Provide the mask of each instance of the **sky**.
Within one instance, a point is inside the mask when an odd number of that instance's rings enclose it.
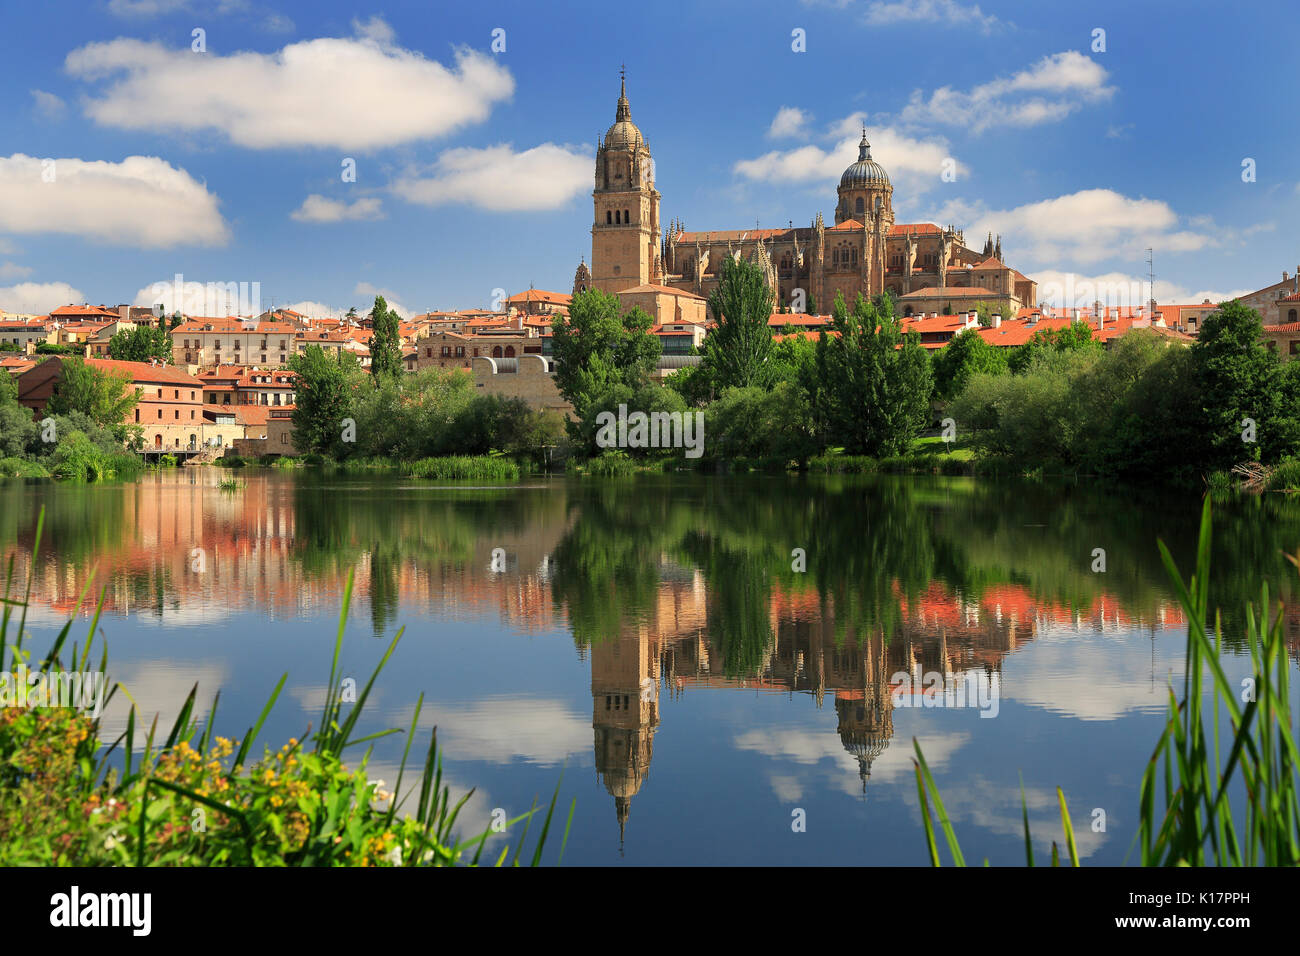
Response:
[[[819,211],[832,223],[839,175],[856,157],[862,126],[893,183],[896,221],[955,224],[977,250],[990,230],[1001,235],[1005,261],[1040,282],[1040,297],[1065,305],[1145,301],[1150,248],[1160,303],[1216,301],[1269,285],[1300,266],[1300,243],[1288,239],[1300,215],[1300,127],[1294,121],[1296,6],[1288,2],[1237,4],[1229,10],[1192,2],[1055,4],[912,0],[667,3],[647,5],[416,2],[366,6],[329,0],[101,0],[37,3],[0,0],[0,310],[39,313],[69,302],[155,304],[211,315],[212,289],[245,288],[249,301],[322,315],[367,308],[380,293],[402,312],[499,307],[502,298],[531,287],[569,292],[579,260],[590,257],[594,147],[613,120],[623,66],[632,114],[652,150],[663,223],[678,218],[689,231],[808,225]]]

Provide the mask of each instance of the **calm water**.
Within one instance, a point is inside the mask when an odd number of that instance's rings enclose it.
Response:
[[[368,730],[408,725],[423,691],[422,733],[436,725],[454,794],[477,786],[462,833],[484,827],[498,806],[512,816],[549,797],[563,773],[561,801],[578,800],[565,862],[586,864],[731,863],[921,864],[926,861],[910,753],[913,736],[921,740],[969,859],[1021,864],[1020,774],[1040,851],[1061,835],[1054,787],[1066,790],[1083,855],[1092,863],[1122,863],[1134,834],[1139,776],[1158,735],[1169,675],[1181,675],[1185,628],[1155,546],[1163,537],[1182,568],[1189,565],[1201,502],[1169,493],[955,479],[646,477],[613,481],[531,480],[518,486],[465,488],[386,478],[346,479],[248,469],[239,494],[220,492],[218,470],[169,471],[126,486],[0,482],[0,540],[26,576],[39,508],[47,509],[32,612],[40,650],[75,607],[91,569],[108,594],[102,623],[114,677],[167,726],[195,680],[205,706],[220,688],[217,732],[242,737],[283,671],[290,681],[261,738],[277,745],[319,717],[345,577],[355,567],[357,584],[345,645],[345,671],[363,682],[397,627],[406,633],[369,706]],[[1281,555],[1300,546],[1300,508],[1277,496],[1217,507],[1215,599],[1225,608],[1225,641],[1240,635],[1240,608],[1267,577],[1284,602],[1294,658],[1300,626],[1294,571]],[[942,673],[996,688],[996,696],[936,708],[903,691],[902,674]],[[370,774],[394,784],[403,743],[396,735],[377,744]],[[1224,665],[1232,678],[1245,672],[1245,658],[1230,650]],[[1094,807],[1106,811],[1106,832],[1091,830]],[[106,732],[119,733],[126,715],[111,711]],[[1091,570],[1103,548],[1105,572]]]

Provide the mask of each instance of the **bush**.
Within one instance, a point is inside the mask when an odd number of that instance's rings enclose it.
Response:
[[[40,463],[17,457],[0,458],[0,476],[23,478],[50,478],[50,472]]]
[[[588,461],[584,469],[587,474],[598,477],[617,477],[631,475],[638,470],[637,464],[623,451],[616,449],[607,449],[604,453]]]
[[[158,465],[161,467],[177,467],[178,463],[176,456],[169,454],[165,454],[159,457]]]
[[[1285,458],[1271,472],[1267,486],[1269,490],[1295,492],[1300,492],[1300,459],[1292,458]]]

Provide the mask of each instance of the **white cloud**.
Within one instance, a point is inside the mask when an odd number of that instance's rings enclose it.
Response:
[[[366,297],[367,301],[357,307],[358,314],[368,314],[373,306],[373,297],[383,295],[389,308],[397,312],[401,318],[406,318],[414,313],[398,301],[396,293],[389,289],[379,288],[368,282],[359,282],[354,288],[354,295]]]
[[[224,282],[187,280],[184,276],[176,276],[150,284],[138,290],[133,299],[133,306],[152,308],[161,303],[168,314],[178,310],[187,315],[214,317],[258,315],[265,310],[261,301],[260,281],[243,278]]]
[[[838,182],[845,169],[857,159],[862,124],[865,114],[858,112],[830,125],[827,138],[835,137],[834,144],[823,147],[812,143],[789,150],[774,150],[756,158],[737,161],[732,169],[747,180],[777,184],[829,184]],[[947,143],[941,139],[921,139],[909,136],[891,127],[872,126],[867,131],[873,159],[886,169],[894,186],[903,194],[911,196],[924,192],[940,184],[945,161],[953,159],[955,173],[960,177],[968,173],[967,168],[952,156]]]
[[[546,143],[518,153],[508,144],[482,148],[458,148],[444,151],[432,166],[424,170],[408,170],[389,187],[397,195],[411,202],[427,205],[464,203],[495,211],[533,211],[559,208],[590,187],[592,158],[580,148]]]
[[[937,222],[966,223],[966,235],[1002,234],[1007,260],[1016,261],[1017,252],[1025,264],[1092,263],[1112,258],[1142,259],[1146,248],[1152,247],[1160,254],[1195,251],[1212,244],[1210,235],[1180,228],[1178,215],[1164,201],[1129,197],[1109,189],[1089,189],[1000,211],[989,210],[981,204],[955,201],[946,204],[931,218]]]
[[[800,108],[783,106],[778,111],[768,131],[768,136],[772,138],[785,138],[806,135],[806,125],[810,118],[809,114]]]
[[[1002,24],[996,16],[984,14],[978,5],[966,7],[951,0],[908,0],[904,2],[887,2],[876,0],[868,5],[864,20],[871,26],[886,26],[904,23],[938,23],[954,26],[972,26],[987,35]]]
[[[12,262],[4,262],[0,264],[0,279],[5,279],[24,278],[28,276],[33,272],[32,268]]]
[[[567,702],[556,698],[488,698],[464,704],[426,704],[420,715],[420,726],[437,726],[439,748],[446,754],[495,763],[510,763],[518,759],[541,765],[556,765],[571,759],[585,760],[591,752],[593,738],[590,717],[572,709]],[[414,708],[404,708],[392,715],[396,726],[410,726]]]
[[[1084,274],[1054,270],[1037,270],[1032,276],[1038,283],[1038,299],[1040,303],[1063,308],[1091,308],[1094,302],[1099,301],[1112,307],[1133,307],[1145,305],[1150,295],[1147,276],[1114,271],[1101,274]],[[1239,297],[1255,290],[1241,289],[1222,291],[1203,289],[1195,290],[1185,285],[1158,279],[1154,285],[1155,300],[1161,304],[1197,304],[1208,298],[1215,303]]]
[[[109,0],[108,7],[109,11],[115,15],[122,17],[135,18],[144,18],[177,11],[185,9],[188,5],[187,0]]]
[[[31,93],[36,111],[47,119],[58,119],[63,115],[66,105],[62,99],[53,93],[37,89],[31,89]]]
[[[341,318],[346,314],[347,310],[328,305],[317,301],[309,300],[304,300],[289,304],[285,308],[313,318]]]
[[[86,45],[69,53],[64,64],[69,74],[104,86],[86,100],[86,114],[100,124],[123,129],[190,132],[215,131],[238,145],[251,148],[325,147],[368,150],[434,138],[487,118],[494,103],[510,98],[515,88],[510,72],[489,55],[465,47],[458,50],[451,68],[391,44],[391,31],[372,18],[355,38],[319,38],[291,44],[274,53],[197,54],[158,43],[122,38]]]
[[[1061,120],[1084,105],[1100,102],[1111,97],[1116,90],[1106,85],[1109,73],[1099,64],[1075,50],[1046,56],[1036,64],[1009,77],[1000,77],[962,92],[946,86],[935,90],[926,100],[919,90],[914,92],[900,117],[908,125],[948,125],[968,128],[977,133],[990,128],[1002,126],[1027,127]]]
[[[68,233],[104,242],[154,248],[182,245],[221,245],[229,239],[229,229],[218,209],[219,199],[186,172],[157,157],[129,156],[119,163],[68,158],[53,159],[52,181],[48,181],[48,161],[18,153],[0,159],[0,231],[19,233]]]
[[[380,199],[371,197],[358,199],[350,204],[317,194],[310,194],[304,201],[300,207],[291,213],[291,218],[297,221],[312,223],[333,223],[348,220],[370,220],[383,218]]]
[[[0,310],[12,313],[25,313],[44,314],[57,307],[75,302],[85,302],[86,298],[81,291],[64,282],[44,283],[27,282],[0,288]]]

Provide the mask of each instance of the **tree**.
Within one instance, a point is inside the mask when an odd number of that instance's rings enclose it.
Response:
[[[381,376],[396,376],[402,373],[402,357],[399,324],[399,318],[396,312],[388,307],[384,297],[376,296],[370,316],[373,324],[373,333],[370,341],[371,373],[377,381]]]
[[[1098,354],[1105,349],[1100,340],[1094,337],[1092,328],[1086,321],[1073,321],[1066,327],[1040,329],[1022,346],[1014,350],[1008,361],[1008,367],[1014,374],[1021,374],[1034,364],[1038,357],[1045,354],[1083,351]]]
[[[343,364],[331,358],[318,345],[309,345],[303,353],[291,356],[288,368],[299,376],[295,386],[296,406],[292,414],[295,445],[307,451],[324,454],[332,453],[340,448],[344,418],[349,417],[350,393],[348,374]]]
[[[701,364],[706,370],[715,392],[731,387],[744,388],[751,386],[770,387],[770,371],[767,367],[772,347],[771,317],[774,298],[763,271],[758,265],[727,256],[723,261],[718,285],[709,297],[708,305],[716,324],[703,343]]]
[[[154,360],[162,364],[169,364],[173,358],[171,335],[163,328],[156,326],[143,326],[128,330],[120,330],[111,337],[108,347],[110,357],[119,361],[146,362]]]
[[[940,399],[949,400],[960,394],[973,374],[982,373],[997,375],[1007,372],[1007,361],[1006,350],[989,344],[976,329],[966,329],[959,333],[932,357],[935,395]]]
[[[1262,343],[1262,323],[1258,313],[1235,300],[1224,303],[1204,321],[1196,342],[1191,347],[1199,396],[1207,465],[1214,469],[1225,469],[1246,459],[1272,461],[1294,450],[1294,440],[1284,421],[1283,380],[1277,358]]]
[[[357,311],[355,307],[350,307],[347,312],[345,317],[350,320],[355,320],[357,317]]]
[[[579,419],[584,418],[591,399],[621,385],[635,390],[644,386],[657,365],[662,349],[658,337],[650,334],[654,319],[638,307],[622,313],[617,297],[597,289],[590,289],[573,296],[567,319],[558,314],[553,320],[552,346],[555,363],[554,381],[561,395],[573,405]]]
[[[821,333],[815,353],[820,390],[817,400],[827,444],[842,444],[849,453],[877,456],[904,454],[923,425],[927,415],[932,384],[929,362],[915,332],[904,336],[895,317],[880,314],[877,306],[859,295],[852,313],[847,310],[842,295],[836,294],[831,331]]]
[[[89,365],[82,358],[70,358],[63,362],[62,375],[48,402],[45,410],[47,415],[60,415],[79,411],[99,425],[125,434],[126,420],[139,401],[139,395],[128,376],[122,373],[104,371]]]

